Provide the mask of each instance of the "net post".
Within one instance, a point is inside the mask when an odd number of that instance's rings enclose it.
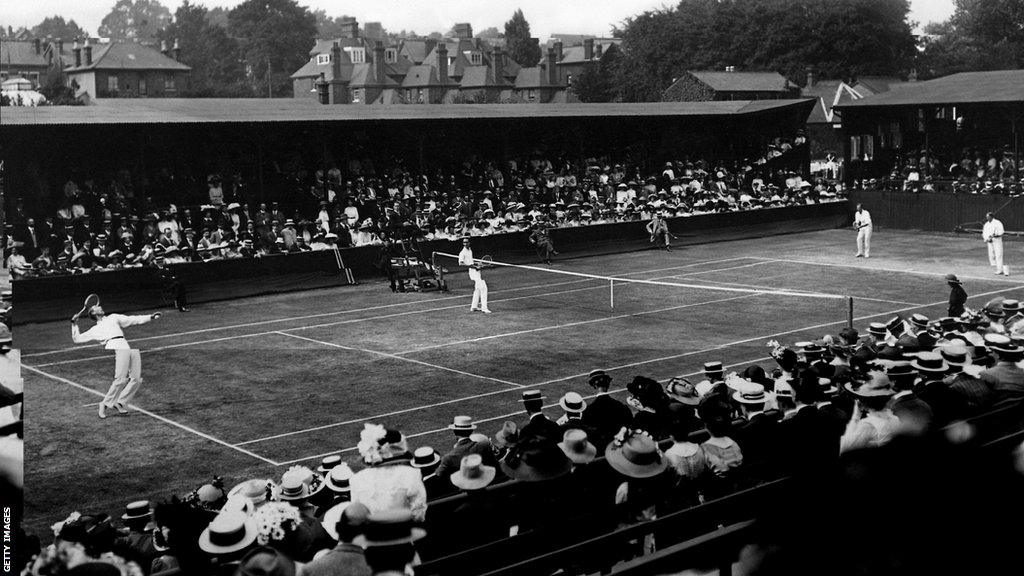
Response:
[[[852,329],[854,326],[854,300],[852,296],[847,297],[848,304],[847,317],[847,321],[848,327]]]

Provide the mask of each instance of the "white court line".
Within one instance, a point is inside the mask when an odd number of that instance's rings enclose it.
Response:
[[[847,268],[867,271],[888,272],[944,277],[945,273],[923,271],[917,270],[903,270],[879,267],[860,266],[852,264],[829,263],[789,259],[767,258],[753,256],[750,258],[756,258],[773,262],[781,262],[805,265]],[[979,281],[987,281],[1019,284],[1019,281],[1010,279],[1005,277],[982,277],[957,275],[961,279],[967,279]]]
[[[274,466],[280,466],[281,464],[250,451],[233,445],[220,439],[142,408],[134,404],[129,404],[129,407],[140,413],[180,429],[204,439],[236,451]],[[61,377],[54,375],[31,366],[23,365],[24,368],[40,375],[76,388],[102,398],[104,394],[91,388]]]
[[[760,261],[754,263],[734,266],[730,267],[692,272],[663,277],[664,278],[687,278],[698,275],[726,271],[770,264],[772,262]]]
[[[358,418],[260,438],[239,443],[239,446],[326,429],[398,415],[492,396],[518,390],[519,388],[499,390],[468,396],[367,417]],[[722,344],[706,349],[624,364],[603,369],[607,371],[614,371],[659,362],[708,353],[759,340],[765,340],[797,332],[801,332],[845,323],[846,319],[832,322],[798,328],[782,332]],[[856,322],[909,310],[945,304],[946,300],[919,306],[908,307],[854,318]],[[538,387],[573,379],[589,376],[589,371],[532,384],[524,385],[528,388]],[[969,299],[983,297],[1016,289],[1024,289],[1024,285],[969,296]]]
[[[344,448],[346,449],[337,450],[315,455],[282,462],[278,465],[284,466],[315,459],[319,459],[329,455],[347,453],[357,450],[357,447]],[[510,413],[478,420],[474,420],[474,424],[481,424],[510,418],[525,414],[524,410],[515,411]],[[448,427],[406,435],[406,439],[421,437],[444,432],[450,432]],[[760,362],[771,359],[768,357],[763,357],[743,362],[727,365],[723,368],[728,368]],[[626,391],[626,387],[609,390],[607,394],[615,394]],[[679,377],[688,377],[700,375],[703,371],[699,371],[690,373],[677,376]],[[557,402],[546,405],[542,408],[548,409],[560,406]],[[582,397],[585,399],[591,399],[596,397],[600,394],[592,394]]]
[[[924,304],[912,302],[874,298],[854,295],[850,296],[856,300],[860,300],[878,302],[905,306],[909,305],[920,306],[925,306]],[[718,283],[753,288],[763,288],[765,289],[780,290],[769,286],[714,280],[704,280],[708,282]],[[677,276],[666,276],[666,277],[656,279],[668,279],[677,278]]]
[[[156,339],[169,338],[276,323],[302,320],[339,315],[404,306],[411,306],[455,299],[471,297],[471,293],[427,299],[394,303],[390,304],[328,312],[309,315],[266,320],[165,334],[134,338],[133,341],[146,341]],[[723,259],[702,261],[672,267],[628,272],[621,274],[625,276],[653,273],[692,267],[708,264],[714,264],[756,258],[749,256],[743,256]],[[494,290],[492,294],[544,288],[588,282],[593,279],[583,279]],[[79,346],[26,354],[22,358],[51,355],[79,350],[84,347]],[[436,308],[439,310],[449,308]]]
[[[503,333],[468,339],[437,344],[394,353],[398,355],[405,355],[424,351],[500,338],[509,337],[551,330],[555,330],[621,319],[665,312],[681,309],[741,299],[755,296],[758,294],[746,294],[742,295],[657,309],[580,321]]]
[[[339,344],[314,339],[294,334],[290,334],[282,331],[276,333],[281,335],[306,341],[326,346],[333,347],[349,351],[360,352],[384,357],[426,366],[432,368],[480,379],[492,381],[523,389],[524,385],[509,381],[497,378],[475,374],[415,359],[402,357],[391,353],[367,349],[351,347]]]

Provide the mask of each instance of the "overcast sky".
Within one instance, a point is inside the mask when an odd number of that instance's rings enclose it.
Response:
[[[423,34],[435,31],[447,32],[455,22],[470,22],[476,32],[495,25],[500,29],[516,8],[522,8],[534,35],[544,40],[554,33],[572,33],[609,34],[612,27],[631,15],[674,3],[654,0],[374,0],[367,2],[353,2],[338,0],[298,0],[313,9],[322,8],[331,16],[353,15],[361,22],[380,21],[387,30],[398,31],[403,29]],[[0,24],[31,27],[39,23],[44,17],[57,14],[74,20],[88,32],[95,34],[103,17],[109,12],[116,0],[0,0]],[[911,0],[912,19],[922,24],[947,18],[954,11],[951,0]],[[230,8],[243,0],[192,0],[208,7],[220,6]],[[183,0],[161,0],[173,13]]]

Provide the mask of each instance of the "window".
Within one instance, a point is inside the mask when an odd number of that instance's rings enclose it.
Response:
[[[354,89],[352,96],[352,103],[358,103],[362,102],[363,98],[363,89]]]
[[[527,100],[532,102],[532,101],[536,100],[536,90],[534,89],[528,89],[527,94]]]
[[[317,65],[325,65],[330,64],[331,60],[331,56],[328,52],[328,54],[318,54],[316,61]]]
[[[482,54],[476,51],[470,52],[470,60],[473,65],[482,65]]]
[[[31,80],[33,86],[38,86],[39,84],[39,73],[37,72],[33,72],[29,75],[29,79]]]
[[[108,91],[112,92],[116,92],[119,88],[118,77],[115,75],[109,75],[107,78],[107,85]]]
[[[138,86],[140,96],[147,94],[147,82],[145,76],[140,76]]]
[[[164,87],[165,91],[176,91],[176,82],[175,78],[173,74],[167,74],[164,78]]]
[[[389,48],[385,50],[385,63],[393,63],[397,62],[398,57],[398,53],[397,49]]]
[[[352,48],[345,48],[349,53],[351,61],[356,64],[366,63],[366,56],[365,49],[361,47],[354,47]]]

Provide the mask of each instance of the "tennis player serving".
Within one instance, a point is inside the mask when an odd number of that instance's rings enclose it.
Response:
[[[123,414],[128,412],[127,406],[142,384],[141,369],[141,358],[139,350],[130,348],[122,328],[146,323],[159,318],[161,314],[138,315],[106,314],[96,298],[96,304],[88,307],[89,317],[94,320],[95,326],[81,333],[77,323],[81,314],[75,314],[71,319],[71,330],[72,340],[79,344],[95,341],[102,343],[107,350],[114,350],[115,358],[115,371],[112,383],[104,398],[99,405],[98,414],[101,419],[106,418],[106,410],[112,407]]]
[[[481,270],[483,266],[481,262],[474,259],[469,238],[463,238],[463,248],[460,252],[458,258],[459,264],[468,266],[468,274],[470,278],[474,283],[474,291],[471,304],[471,312],[479,310],[486,314],[490,314],[491,312],[488,307],[487,294],[488,293],[486,281],[482,277]]]

